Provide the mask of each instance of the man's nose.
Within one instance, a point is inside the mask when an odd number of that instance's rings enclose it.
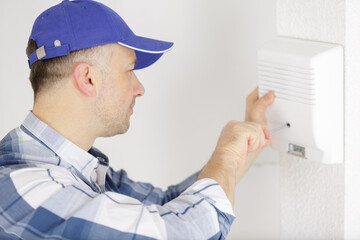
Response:
[[[135,74],[134,72],[135,81],[134,90],[134,95],[137,97],[143,96],[145,92],[144,86],[141,83],[138,79],[136,75]]]

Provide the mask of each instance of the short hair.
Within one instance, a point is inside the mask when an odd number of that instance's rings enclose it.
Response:
[[[36,61],[31,67],[29,79],[34,92],[34,99],[42,91],[47,90],[53,87],[60,86],[62,79],[71,76],[77,63],[86,62],[92,65],[101,66],[104,72],[107,64],[103,64],[111,57],[110,43],[105,45],[101,45],[85,49],[83,49],[71,52],[69,55],[61,56],[49,59],[45,59]],[[34,52],[38,49],[36,41],[30,38],[26,52],[28,57]]]

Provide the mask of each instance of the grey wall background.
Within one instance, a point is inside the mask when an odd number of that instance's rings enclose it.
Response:
[[[131,1],[108,0],[102,1],[120,14],[137,34],[176,42],[173,50],[150,68],[136,72],[146,91],[145,95],[137,101],[129,132],[123,135],[105,139],[98,139],[94,144],[108,155],[112,166],[116,169],[124,168],[134,180],[150,182],[163,188],[180,181],[202,167],[211,155],[222,127],[231,119],[244,120],[245,98],[257,86],[256,73],[256,50],[266,41],[274,37],[276,33],[276,0],[195,0],[178,0],[174,1],[158,0],[137,0]],[[28,76],[29,72],[25,50],[33,21],[44,10],[59,1],[34,0],[18,2],[8,1],[0,1],[0,27],[1,31],[0,46],[0,112],[0,136],[4,136],[11,129],[21,124],[28,111],[32,108],[32,92]],[[280,235],[279,172],[279,158],[277,152],[267,148],[238,186],[236,195],[235,210],[237,217],[228,239],[277,239]]]

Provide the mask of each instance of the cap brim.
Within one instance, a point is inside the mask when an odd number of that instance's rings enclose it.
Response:
[[[137,58],[137,64],[134,69],[141,69],[149,66],[157,61],[161,57],[163,53],[170,51],[174,43],[170,42],[163,41],[137,36],[135,36],[132,38],[122,42],[117,43],[123,46],[134,50]]]

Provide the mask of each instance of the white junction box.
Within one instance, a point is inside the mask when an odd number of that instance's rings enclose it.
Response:
[[[258,52],[258,64],[259,98],[272,89],[276,97],[273,105],[268,108],[265,113],[270,130],[286,125],[290,126],[272,133],[272,148],[307,159],[330,164],[343,162],[344,136],[343,85],[343,49],[340,45],[311,41],[279,37],[266,43]]]

